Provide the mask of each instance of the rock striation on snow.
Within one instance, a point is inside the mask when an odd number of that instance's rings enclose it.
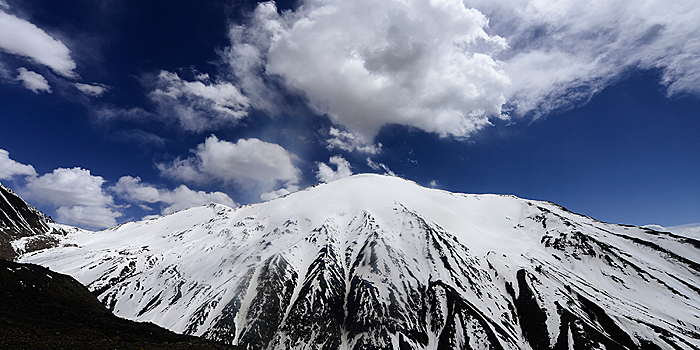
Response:
[[[19,254],[54,246],[58,243],[59,239],[69,231],[76,231],[77,229],[55,223],[52,219],[34,207],[28,204],[9,188],[0,184],[0,259],[11,260],[15,259]]]
[[[129,223],[98,232],[74,231],[62,236],[55,247],[22,254],[18,261],[39,264],[72,276],[85,285],[116,315],[138,321],[149,321],[179,333],[201,336],[253,349],[700,349],[700,241],[647,228],[609,224],[570,212],[555,204],[507,196],[458,194],[422,187],[404,179],[375,175],[358,175],[300,191],[268,202],[236,208],[215,204],[188,209],[155,219]]]

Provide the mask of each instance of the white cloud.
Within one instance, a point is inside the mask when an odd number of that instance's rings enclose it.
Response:
[[[37,175],[36,171],[32,165],[28,165],[22,164],[13,160],[9,158],[9,152],[3,149],[0,149],[0,179],[10,179],[16,175],[32,176]]]
[[[55,169],[52,173],[48,173],[36,178],[30,179],[26,187],[30,196],[46,203],[50,203],[57,206],[72,206],[76,205],[91,206],[101,206],[112,204],[112,198],[103,191],[102,186],[105,181],[101,176],[92,176],[89,170],[75,167],[71,169],[61,168]]]
[[[662,70],[662,83],[671,95],[680,92],[700,93],[700,38],[697,34],[700,30],[700,8],[696,0],[679,0],[671,3],[657,0],[628,1],[624,0],[595,1],[585,0],[537,0],[533,1],[515,0],[500,1],[480,0],[466,0],[467,5],[477,8],[491,19],[489,32],[506,38],[511,48],[494,56],[504,62],[503,68],[513,83],[507,90],[506,95],[520,114],[533,112],[536,117],[557,108],[567,108],[586,101],[594,94],[614,82],[626,71],[633,68]]]
[[[335,155],[337,156],[333,156],[329,159],[329,163],[335,165],[336,169],[337,170],[333,170],[330,166],[325,163],[321,162],[318,163],[318,170],[316,174],[317,179],[322,182],[329,182],[333,181],[350,176],[353,174],[350,163],[341,156]]]
[[[0,7],[7,9],[9,9],[9,5],[7,4],[5,0],[0,0]]]
[[[158,189],[150,185],[142,183],[140,177],[122,176],[114,186],[110,188],[116,194],[130,202],[138,202],[155,203],[161,201],[161,194]]]
[[[285,86],[288,92],[305,94],[311,108],[320,113],[326,113],[337,123],[369,145],[383,124],[403,124],[436,133],[465,136],[490,124],[488,117],[503,117],[507,114],[537,118],[557,109],[577,106],[622,77],[625,72],[650,69],[662,72],[661,82],[669,96],[681,93],[700,94],[700,20],[700,8],[696,0],[681,0],[670,3],[658,0],[617,0],[603,1],[581,0],[404,0],[301,0],[296,10],[279,13],[273,1],[259,4],[246,26],[236,25],[230,31],[231,46],[224,55],[241,87],[256,108],[274,112],[279,99],[276,86]],[[341,139],[332,137],[328,146],[345,150],[354,147]]]
[[[352,152],[356,151],[371,154],[376,154],[380,152],[382,146],[381,143],[375,144],[367,144],[359,137],[349,132],[340,130],[331,126],[329,134],[332,137],[326,141],[328,150],[332,150],[337,148],[348,152]]]
[[[316,111],[329,114],[335,122],[343,125],[369,143],[383,125],[393,123],[414,126],[428,131],[459,136],[465,136],[489,124],[488,115],[501,115],[501,107],[505,102],[504,92],[510,81],[490,54],[505,48],[504,39],[484,32],[489,20],[478,11],[466,8],[460,0],[377,1],[373,0],[343,1],[339,0],[319,1],[304,1],[297,10],[279,15],[273,2],[259,4],[248,28],[234,27],[231,36],[233,43],[232,52],[248,52],[231,58],[247,58],[255,68],[256,61],[262,60],[266,74],[280,76],[289,89],[303,91]],[[242,81],[254,80],[249,74],[260,74],[256,69],[239,69],[241,62],[231,61],[234,71]]]
[[[94,97],[98,97],[105,93],[109,88],[109,87],[103,84],[96,83],[94,84],[75,83],[74,86],[79,90],[85,94]]]
[[[273,115],[280,113],[285,98],[272,86],[267,81],[268,77],[264,75],[266,58],[271,42],[273,34],[279,30],[278,16],[273,4],[268,2],[259,5],[255,10],[249,27],[241,25],[234,25],[228,33],[233,46],[223,51],[224,60],[228,63],[237,79],[238,85],[251,100],[251,106],[257,109],[265,111]]]
[[[123,215],[115,209],[112,196],[106,193],[102,187],[105,181],[102,177],[91,175],[89,170],[78,168],[67,169],[63,168],[58,168],[51,172],[38,177],[29,178],[26,186],[23,190],[23,194],[27,199],[31,199],[41,203],[47,203],[59,207],[56,211],[59,221],[78,226],[93,228],[102,228],[116,225],[116,218]]]
[[[162,201],[171,205],[163,209],[162,213],[165,214],[171,213],[178,210],[214,202],[234,207],[238,205],[227,195],[221,192],[213,192],[209,193],[202,191],[194,191],[183,185],[181,185],[171,192],[162,193]]]
[[[77,66],[70,56],[70,50],[60,41],[55,39],[44,31],[33,24],[27,21],[6,13],[0,10],[0,49],[11,54],[27,57],[40,64],[47,66],[57,73],[65,77],[72,78],[76,76],[74,70]]]
[[[286,186],[298,184],[300,173],[299,169],[294,166],[292,162],[296,157],[279,145],[265,142],[255,138],[247,139],[241,139],[234,143],[218,139],[215,135],[209,137],[193,151],[194,156],[184,159],[179,158],[169,164],[159,164],[158,168],[166,176],[184,181],[200,183],[207,182],[213,182],[234,183],[245,188],[258,187],[261,191],[266,192],[276,188],[281,182]]]
[[[369,167],[376,171],[384,171],[384,175],[396,176],[396,174],[388,168],[389,167],[382,163],[377,163],[373,161],[368,157],[367,159],[367,163]]]
[[[267,192],[260,195],[260,199],[264,201],[272,200],[273,199],[284,196],[291,193],[295,192],[299,190],[299,187],[291,184],[283,188],[273,191]]]
[[[127,201],[139,204],[143,208],[143,203],[164,203],[166,206],[161,210],[161,214],[168,214],[178,210],[214,202],[227,205],[233,207],[238,206],[227,194],[220,192],[193,191],[183,184],[172,191],[164,189],[159,189],[151,185],[142,182],[139,177],[124,176],[119,179],[116,185],[110,188],[116,194]]]
[[[18,69],[18,75],[16,80],[21,81],[25,88],[30,90],[35,93],[46,92],[50,93],[52,92],[49,84],[45,77],[35,72],[30,71],[23,67]]]
[[[180,78],[176,73],[161,71],[156,78],[155,84],[157,88],[149,94],[150,99],[158,105],[160,117],[167,119],[175,119],[184,130],[198,132],[215,129],[223,125],[233,124],[248,115],[247,109],[250,105],[249,99],[242,94],[239,89],[229,82],[210,82],[207,75],[197,75],[202,80],[192,81],[187,81]]]
[[[67,207],[63,206],[56,209],[57,221],[67,224],[83,227],[98,229],[116,226],[117,223],[116,218],[123,216],[123,214],[106,207],[94,206],[77,206]]]

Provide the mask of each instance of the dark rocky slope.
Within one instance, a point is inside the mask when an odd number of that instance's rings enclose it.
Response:
[[[52,219],[37,209],[27,203],[12,190],[0,184],[0,259],[14,260],[19,253],[29,252],[55,246],[59,240],[51,234],[66,234],[65,230],[58,227]],[[19,252],[13,247],[12,242],[22,238],[28,238],[26,243],[22,252]]]
[[[0,259],[0,349],[206,349],[237,349],[236,347],[219,344],[196,337],[176,334],[150,323],[139,323],[119,318],[113,315],[83,286],[71,277],[54,272],[41,266],[30,264],[20,264]]]

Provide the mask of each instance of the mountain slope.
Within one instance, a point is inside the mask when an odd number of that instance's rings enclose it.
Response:
[[[235,349],[234,347],[217,344],[197,338],[175,334],[152,324],[144,324],[121,319],[113,315],[83,286],[71,277],[56,273],[40,266],[0,260],[0,296],[3,302],[0,306],[0,349],[117,349]]]
[[[77,230],[56,223],[43,213],[27,203],[12,190],[0,184],[0,259],[12,260],[22,253],[42,249],[56,245],[59,239],[58,235],[65,235],[68,231]]]
[[[96,233],[78,232],[62,237],[61,246],[24,255],[20,261],[40,264],[75,277],[90,288],[113,313],[133,320],[150,321],[177,332],[197,335],[254,349],[700,349],[700,241],[642,228],[607,224],[572,213],[554,204],[496,195],[465,195],[424,188],[403,179],[373,175],[359,175],[304,190],[269,202],[233,209],[218,204],[194,208],[153,220],[130,223]]]

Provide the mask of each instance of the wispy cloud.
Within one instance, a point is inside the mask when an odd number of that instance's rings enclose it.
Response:
[[[654,0],[630,1],[543,0],[533,1],[510,0],[504,1],[470,0],[468,4],[479,10],[490,18],[490,27],[487,32],[504,37],[509,44],[510,50],[495,53],[494,57],[503,62],[502,68],[513,83],[507,89],[506,95],[519,114],[531,113],[538,117],[558,108],[568,108],[587,101],[590,97],[615,81],[629,69],[659,69],[662,73],[661,85],[666,86],[670,95],[682,92],[700,93],[700,40],[697,34],[700,30],[700,8],[695,0],[681,0],[670,3]]]
[[[0,61],[0,81],[3,80],[10,80],[12,75],[11,72],[4,63]]]
[[[344,131],[331,127],[329,133],[330,137],[326,142],[328,150],[339,149],[349,152],[353,152],[356,151],[371,154],[376,154],[380,152],[382,147],[381,143],[375,144],[368,144],[356,135],[350,132]]]
[[[159,148],[165,146],[168,141],[164,138],[155,134],[143,130],[137,129],[131,129],[129,130],[122,130],[114,131],[110,133],[112,137],[115,141],[126,143],[134,143],[147,148],[155,147]]]
[[[71,52],[67,46],[30,22],[0,10],[0,49],[8,53],[29,58],[33,61],[51,68],[56,73],[65,77],[72,78],[76,77],[75,69],[76,65],[71,56]]]
[[[190,81],[184,80],[175,73],[162,70],[155,78],[155,88],[149,95],[150,99],[158,106],[160,118],[167,120],[174,119],[184,130],[198,132],[216,129],[224,125],[231,125],[248,115],[249,99],[242,94],[238,88],[229,82],[211,82],[206,74],[196,77],[201,80]]]
[[[91,115],[97,123],[103,124],[119,120],[134,121],[145,121],[155,117],[153,114],[141,108],[136,107],[128,108],[124,108],[108,104],[106,104],[99,107],[96,107],[91,110]]]
[[[366,160],[366,161],[369,167],[375,171],[382,172],[382,170],[385,175],[396,176],[396,174],[388,168],[385,164],[372,161],[370,157],[369,156]]]
[[[170,126],[184,131],[197,133],[207,131],[215,130],[235,125],[243,118],[249,115],[250,101],[232,82],[213,80],[206,74],[194,74],[195,80],[189,81],[182,78],[176,73],[161,70],[158,74],[145,74],[141,80],[145,88],[149,89],[147,96],[154,108],[130,107],[107,104],[93,108],[91,113],[95,122],[102,124],[121,121],[140,122],[152,120],[156,120]],[[84,84],[76,83],[75,86],[84,93],[93,96],[99,96],[109,89],[103,84]]]
[[[109,88],[109,87],[103,84],[96,83],[94,84],[75,83],[74,86],[79,90],[85,94],[94,97],[98,97],[104,94]]]

